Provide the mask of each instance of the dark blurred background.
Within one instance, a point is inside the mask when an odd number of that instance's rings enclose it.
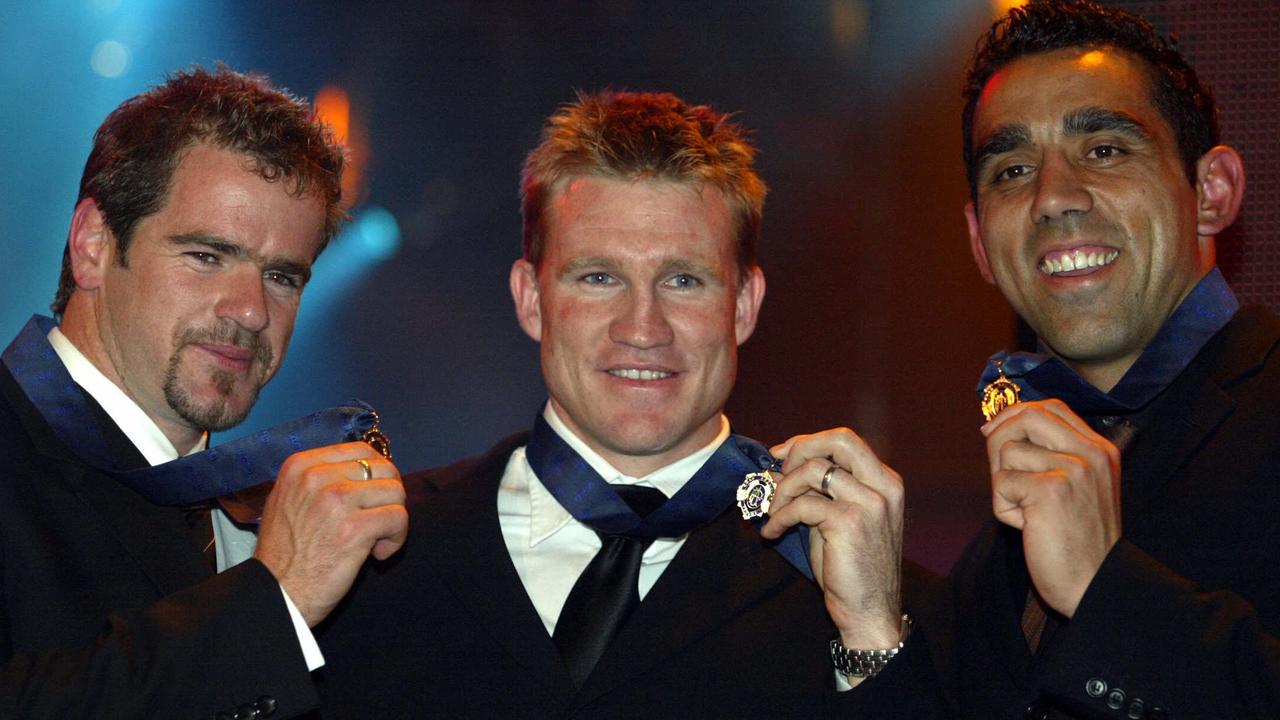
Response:
[[[542,120],[580,89],[664,90],[729,111],[754,132],[769,193],[760,259],[768,279],[768,295],[757,334],[743,347],[738,388],[728,408],[736,430],[770,442],[833,425],[852,425],[904,476],[908,487],[907,553],[937,570],[946,570],[990,510],[975,379],[987,355],[1014,342],[1014,319],[997,292],[982,282],[971,262],[961,209],[967,197],[958,136],[961,76],[974,39],[1011,2],[847,0],[709,3],[604,0],[600,2],[179,2],[172,0],[49,0],[0,6],[0,254],[0,335],[7,341],[33,312],[48,312],[81,168],[95,127],[112,108],[176,68],[218,61],[269,75],[273,81],[317,102],[346,137],[352,153],[353,222],[322,257],[307,291],[289,359],[237,435],[356,396],[380,408],[402,470],[414,469],[481,452],[499,437],[526,427],[544,399],[536,347],[516,325],[507,288],[507,270],[519,252],[518,172],[523,154],[536,144]],[[1276,297],[1277,256],[1250,252],[1277,231],[1277,38],[1280,28],[1274,1],[1121,3],[1140,8],[1163,29],[1175,29],[1226,107],[1227,141],[1242,149],[1251,174],[1244,224],[1222,243],[1222,261],[1247,297]]]

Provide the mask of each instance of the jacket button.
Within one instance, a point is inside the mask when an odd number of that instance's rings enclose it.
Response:
[[[1123,690],[1119,688],[1115,688],[1108,693],[1106,697],[1106,703],[1108,707],[1114,710],[1120,710],[1124,705],[1126,696]]]
[[[277,702],[273,697],[264,695],[259,697],[255,705],[260,717],[268,717],[275,713],[278,706]]]
[[[1049,713],[1049,709],[1039,701],[1035,701],[1028,705],[1024,713],[1025,720],[1047,720]]]
[[[258,711],[253,705],[247,704],[242,704],[237,708],[237,712],[235,716],[235,720],[256,720],[258,716]]]
[[[1145,705],[1144,701],[1138,698],[1133,698],[1128,705],[1126,715],[1131,720],[1141,720],[1144,716]]]
[[[1167,720],[1167,713],[1163,708],[1157,707],[1152,707],[1148,714],[1148,720]]]
[[[1107,683],[1100,678],[1095,677],[1088,680],[1085,686],[1086,693],[1091,697],[1097,698],[1102,696],[1107,691],[1108,687]]]

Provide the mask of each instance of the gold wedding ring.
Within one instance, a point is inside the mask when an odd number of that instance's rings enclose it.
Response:
[[[839,468],[834,462],[825,472],[821,479],[820,491],[824,494],[829,495],[828,490],[834,472]]]
[[[373,476],[373,472],[370,464],[366,459],[361,458],[353,461],[360,466],[363,472],[363,476],[362,480],[370,480]]]

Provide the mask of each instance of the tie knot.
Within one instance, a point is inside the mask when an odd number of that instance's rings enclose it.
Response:
[[[632,485],[611,484],[610,486],[637,515],[643,519],[661,507],[668,499],[660,490],[651,487]]]

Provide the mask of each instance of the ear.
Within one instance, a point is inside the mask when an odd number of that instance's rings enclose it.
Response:
[[[766,289],[765,279],[762,270],[757,266],[753,266],[749,271],[746,279],[739,289],[736,302],[735,319],[735,331],[737,344],[741,345],[753,334]]]
[[[68,250],[70,257],[70,266],[78,288],[83,289],[95,289],[101,285],[103,277],[114,255],[113,238],[94,199],[86,198],[75,207],[68,236]]]
[[[1234,149],[1226,146],[1217,146],[1205,153],[1197,162],[1197,182],[1196,186],[1198,206],[1197,225],[1197,235],[1204,237],[1215,236],[1231,225],[1237,217],[1242,202],[1245,185],[1245,176],[1242,159]]]
[[[510,273],[509,282],[519,324],[527,335],[535,341],[541,342],[542,324],[540,300],[540,292],[537,280],[537,272],[533,264],[524,259],[519,259],[513,263]]]
[[[979,222],[973,202],[967,202],[964,209],[965,217],[967,222],[971,252],[981,274],[985,281],[994,285],[995,281],[987,257],[985,247],[982,242]]]

